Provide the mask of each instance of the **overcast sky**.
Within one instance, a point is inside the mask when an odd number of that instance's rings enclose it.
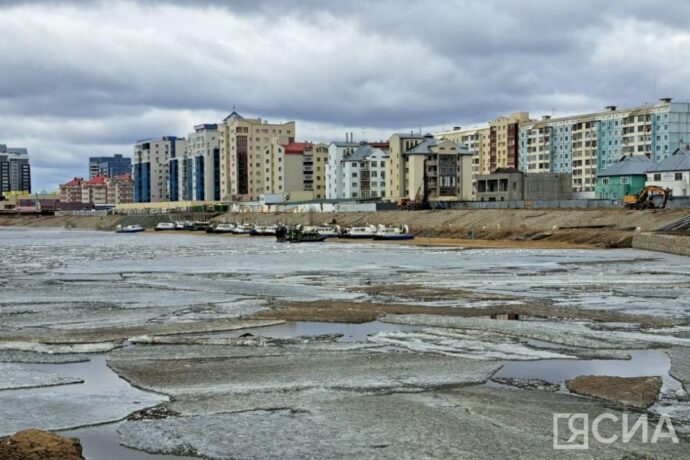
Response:
[[[34,190],[52,189],[76,175],[85,175],[89,155],[120,153],[130,155],[136,139],[166,135],[186,136],[195,124],[220,121],[234,107],[245,116],[260,116],[273,122],[297,120],[297,138],[317,141],[343,138],[346,131],[353,131],[357,139],[388,138],[393,131],[431,130],[478,123],[512,111],[529,111],[534,116],[596,110],[606,105],[633,106],[667,96],[683,101],[690,99],[690,30],[685,22],[690,15],[690,3],[669,0],[641,1],[442,0],[424,1],[387,0],[355,1],[275,0],[201,1],[0,1],[0,143],[28,147],[32,156]]]

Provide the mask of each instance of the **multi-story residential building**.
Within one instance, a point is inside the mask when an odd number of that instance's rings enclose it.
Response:
[[[466,146],[448,140],[438,139],[430,134],[423,136],[400,134],[394,134],[389,141],[390,149],[386,175],[387,179],[386,198],[391,201],[396,201],[402,198],[417,200],[424,198],[434,201],[472,200],[472,155]]]
[[[26,148],[8,148],[5,144],[0,144],[0,197],[9,192],[24,192],[31,193],[31,173],[28,152]]]
[[[327,199],[333,199],[342,198],[344,194],[343,178],[343,166],[342,159],[350,155],[359,147],[359,143],[353,142],[347,134],[345,142],[339,141],[334,141],[329,144],[328,149],[328,158],[326,168],[326,186],[325,194]]]
[[[326,182],[329,148],[328,144],[323,143],[311,144],[311,151],[305,152],[304,161],[304,190],[313,192],[314,199],[322,199],[326,197]]]
[[[385,198],[386,163],[388,159],[388,152],[363,142],[362,142],[354,152],[344,157],[341,161],[341,195],[335,198]]]
[[[116,154],[112,156],[90,157],[89,160],[89,178],[92,179],[97,176],[113,177],[118,175],[127,174],[131,174],[132,166],[131,158],[125,157],[121,154]]]
[[[473,157],[473,179],[480,174],[490,174],[490,128],[489,124],[483,124],[469,127],[454,127],[453,130],[439,133],[436,136],[441,139],[449,140],[458,143],[464,144]]]
[[[295,141],[295,123],[270,124],[260,118],[254,119],[246,119],[234,111],[218,126],[220,138],[220,158],[221,162],[220,177],[221,199],[226,200],[258,200],[260,195],[271,192],[271,174],[270,159],[266,157],[271,143],[286,145]]]
[[[611,105],[601,112],[557,118],[545,117],[539,121],[522,123],[520,127],[519,161],[520,169],[529,173],[538,172],[573,173],[573,191],[583,197],[594,198],[597,172],[603,170],[624,156],[643,155],[657,163],[668,157],[679,145],[690,140],[690,103],[675,103],[669,98],[665,98],[656,103],[628,109],[620,109]]]
[[[183,154],[170,159],[169,171],[170,171],[169,179],[170,201],[192,200],[190,201],[220,200],[220,168],[221,170],[218,124],[202,124],[194,127],[194,132],[189,134],[185,150]]]
[[[134,183],[132,175],[128,173],[119,175],[108,178],[107,182],[108,204],[115,204],[134,203]]]
[[[519,160],[519,124],[529,121],[529,114],[526,112],[517,112],[506,116],[498,117],[489,123],[489,136],[488,169],[489,173],[494,171],[498,168],[517,168]],[[486,172],[485,161],[482,173]]]
[[[108,193],[107,177],[98,175],[82,183],[82,196],[80,202],[84,203],[103,204],[110,204]]]
[[[85,182],[84,178],[76,177],[68,182],[64,184],[60,185],[60,203],[81,203],[83,197],[82,186]]]
[[[60,186],[60,203],[88,203],[98,205],[110,205],[133,202],[134,181],[131,174],[124,174],[110,178],[105,176],[96,176],[88,180],[81,178],[76,178]]]
[[[171,199],[171,190],[178,190],[177,178],[179,177],[180,160],[183,156],[186,148],[186,139],[173,136],[168,136],[158,139],[149,139],[138,141],[134,148],[133,166],[134,186],[134,202],[155,202],[176,201]],[[176,179],[170,181],[171,176]],[[174,193],[172,197],[177,198]]]

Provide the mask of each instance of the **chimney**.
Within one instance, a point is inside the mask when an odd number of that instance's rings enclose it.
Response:
[[[616,111],[617,107],[618,106],[612,105],[608,105],[610,106],[606,106],[605,108],[607,112],[612,112]]]
[[[660,101],[662,103],[671,103],[672,99],[673,98],[661,98]]]
[[[354,142],[354,139],[353,132],[350,132],[350,142]]]

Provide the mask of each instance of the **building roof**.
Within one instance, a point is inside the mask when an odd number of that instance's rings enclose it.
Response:
[[[84,179],[75,177],[74,179],[63,185],[65,186],[81,186],[84,181]]]
[[[333,141],[330,143],[334,145],[337,147],[358,147],[360,144],[358,142],[340,141]]]
[[[492,174],[523,174],[523,172],[518,170],[517,168],[511,167],[502,167],[500,168],[496,168],[493,172]]]
[[[679,147],[673,154],[664,160],[648,169],[647,172],[685,171],[690,171],[690,152],[687,148]]]
[[[367,144],[360,144],[358,149],[348,156],[342,159],[344,162],[351,161],[363,161],[375,154],[380,153],[382,156],[387,154],[386,152],[378,148],[373,147]]]
[[[648,169],[653,166],[653,162],[644,155],[633,155],[635,156],[624,157],[598,174],[598,177],[624,176],[641,175],[645,175]]]
[[[245,118],[241,116],[237,111],[233,110],[228,116],[223,119],[224,122],[234,118],[241,119]]]
[[[302,154],[306,151],[311,151],[312,144],[308,142],[292,142],[292,143],[284,145],[285,154]]]
[[[128,173],[126,173],[122,174],[113,176],[112,180],[133,180],[132,174]]]
[[[106,177],[101,175],[97,175],[91,179],[86,182],[86,185],[106,185],[107,178]]]
[[[410,155],[426,155],[432,153],[431,148],[437,145],[445,142],[449,142],[453,143],[456,147],[454,153],[461,155],[466,154],[471,154],[468,148],[463,144],[450,141],[433,137],[434,136],[430,134],[426,134],[422,142],[410,150],[405,154]]]
[[[218,125],[214,123],[204,123],[206,124],[202,124],[194,126],[194,131],[199,132],[205,130],[216,130],[218,129]]]

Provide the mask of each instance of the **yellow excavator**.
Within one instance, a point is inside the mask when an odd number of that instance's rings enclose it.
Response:
[[[644,187],[637,195],[626,195],[624,198],[625,207],[629,209],[652,209],[657,208],[661,209],[665,208],[667,202],[671,194],[671,189],[652,185]],[[663,202],[659,205],[656,204],[654,200],[655,196],[663,196]]]

